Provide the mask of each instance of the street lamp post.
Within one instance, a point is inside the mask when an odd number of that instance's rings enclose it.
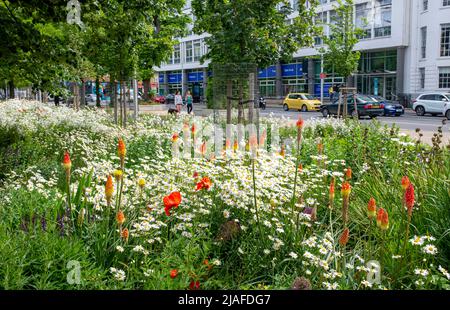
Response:
[[[320,91],[321,95],[320,100],[323,105],[324,93],[324,80],[323,75],[324,67],[323,58],[323,54],[321,54],[321,68],[320,81],[321,89]]]

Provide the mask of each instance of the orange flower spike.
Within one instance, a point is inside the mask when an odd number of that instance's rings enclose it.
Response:
[[[330,202],[334,201],[335,193],[335,185],[333,181],[330,185],[329,190],[329,198]]]
[[[384,211],[381,217],[380,229],[381,228],[383,230],[387,230],[389,227],[389,219],[387,211]]]
[[[233,146],[233,150],[235,153],[238,149],[239,145],[238,146],[238,142],[239,141],[235,140]]]
[[[125,229],[123,229],[121,233],[121,237],[126,241],[128,241],[129,235],[129,231],[126,227]]]
[[[254,148],[257,147],[258,144],[256,135],[251,135],[249,138],[249,144],[250,148]]]
[[[412,214],[413,207],[415,203],[415,199],[414,186],[413,187],[412,183],[409,183],[405,193],[405,199],[406,207],[408,211],[408,216],[411,216]]]
[[[346,169],[345,174],[347,180],[350,180],[352,177],[352,170],[350,167]]]
[[[172,136],[172,141],[173,143],[177,142],[179,137],[178,133],[174,133]]]
[[[231,148],[231,142],[227,137],[225,144],[225,150],[227,150]]]
[[[298,167],[300,173],[304,172],[303,171],[303,166],[301,162]]]
[[[123,160],[125,158],[126,154],[126,147],[124,142],[122,138],[120,138],[118,142],[118,154],[119,158]]]
[[[380,227],[381,227],[381,226],[383,215],[385,212],[386,211],[382,208],[380,208],[377,213],[377,226]]]
[[[284,143],[281,147],[280,154],[280,156],[285,157],[285,148]]]
[[[339,244],[342,246],[344,246],[348,243],[349,239],[349,230],[350,229],[346,228],[345,229],[341,235],[339,240]]]
[[[304,125],[304,121],[300,115],[299,118],[296,123],[296,127],[301,130],[302,129]]]
[[[410,181],[408,177],[407,176],[403,176],[401,181],[401,185],[404,191],[406,191],[406,190],[410,184]]]
[[[322,154],[323,150],[323,146],[324,147],[322,143],[318,143],[317,148],[318,146],[318,153],[321,154]]]
[[[204,156],[206,153],[207,148],[206,141],[202,143],[200,147],[200,151],[199,149],[201,155]]]
[[[194,123],[191,128],[191,131],[193,135],[195,135],[197,131],[197,127],[196,127],[195,123]]]
[[[351,185],[347,182],[345,182],[342,184],[341,193],[344,199],[348,199],[349,196],[351,191]]]
[[[368,203],[367,210],[369,219],[375,218],[376,216],[376,202],[374,198],[372,197],[371,197]]]
[[[123,212],[121,211],[119,211],[116,216],[116,220],[119,225],[122,225],[125,221],[125,217]]]
[[[62,164],[64,168],[66,171],[70,171],[72,164],[69,153],[66,151],[64,154],[64,156]]]
[[[108,175],[107,181],[105,187],[105,194],[107,202],[110,203],[112,197],[114,192],[114,187],[112,177],[111,175]]]

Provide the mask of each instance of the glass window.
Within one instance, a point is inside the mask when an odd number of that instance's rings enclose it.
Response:
[[[173,64],[177,64],[180,63],[180,44],[178,44],[174,46],[174,50],[173,54],[172,61]]]
[[[450,6],[450,0],[443,0],[443,6]]]
[[[195,40],[197,41],[193,41],[194,57],[194,61],[199,61],[202,55],[201,54],[201,40]]]
[[[371,38],[371,26],[368,21],[369,20],[371,19],[371,3],[363,3],[355,5],[356,25],[357,28],[363,29],[364,33],[360,39],[369,38]]]
[[[450,56],[450,24],[442,24],[441,27],[441,45],[440,54],[442,57],[446,56]]]
[[[450,67],[442,67],[440,68],[439,69],[439,88],[450,88]]]
[[[187,43],[186,41],[186,60],[184,60],[188,63],[193,61],[193,48],[192,41],[188,41]]]
[[[423,89],[425,88],[425,68],[421,68],[419,69],[420,79],[420,88]]]
[[[392,9],[391,0],[375,0],[375,4],[374,25],[375,37],[391,36],[391,21]]]
[[[429,10],[428,9],[428,0],[423,0],[423,4],[422,2],[423,7],[423,11]]]
[[[426,58],[426,50],[427,32],[427,27],[422,27],[421,30],[421,57],[422,59]]]

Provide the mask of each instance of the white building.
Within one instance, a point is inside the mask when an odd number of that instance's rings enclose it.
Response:
[[[450,91],[450,0],[355,0],[354,20],[356,25],[364,29],[366,33],[355,48],[362,52],[359,68],[351,80],[360,92],[382,95],[389,99],[394,97],[407,98],[426,91]],[[199,61],[201,56],[207,52],[207,47],[204,41],[205,35],[194,35],[191,30],[189,35],[181,39],[169,61],[158,68],[160,93],[165,94],[190,89],[196,97],[204,96],[204,90],[207,86],[208,62],[201,65]],[[321,38],[316,38],[314,48],[304,48],[294,53],[292,61],[287,64],[279,63],[259,71],[260,92],[263,96],[279,98],[292,91],[303,91],[318,95],[320,91],[320,60],[309,59],[308,56],[317,55],[322,43]],[[333,22],[335,0],[319,0],[320,4],[316,11],[316,20],[325,24]],[[330,85],[343,83],[343,78],[336,76],[331,72],[327,72],[324,91],[326,96]],[[187,1],[185,12],[193,17],[190,8],[190,1]],[[297,0],[291,0],[291,4],[295,11]],[[288,18],[293,18],[299,13],[295,12]],[[326,25],[323,30],[328,34]]]

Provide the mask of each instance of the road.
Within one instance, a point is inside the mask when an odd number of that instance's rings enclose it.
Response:
[[[436,116],[426,115],[420,117],[416,115],[414,111],[407,109],[404,115],[397,117],[378,117],[377,120],[384,124],[391,126],[395,123],[400,129],[400,131],[406,133],[417,139],[416,128],[420,128],[423,134],[422,140],[430,144],[433,134],[437,132],[439,125],[443,127],[443,140],[450,144],[450,120],[444,127],[442,123],[445,118],[442,116]],[[307,120],[313,118],[323,118],[320,112],[300,112],[292,110],[290,111],[284,111],[281,106],[279,107],[267,107],[266,111],[261,110],[261,116],[267,116],[272,115],[273,117],[282,118],[282,117],[290,119],[294,122],[300,114],[303,119]],[[168,109],[170,105],[160,105],[156,106],[140,106],[140,111],[145,113],[158,110],[164,113]],[[195,114],[205,116],[211,114],[212,110],[206,108],[202,105],[194,105],[194,110]],[[368,117],[360,121],[363,123],[367,123],[371,121]]]

